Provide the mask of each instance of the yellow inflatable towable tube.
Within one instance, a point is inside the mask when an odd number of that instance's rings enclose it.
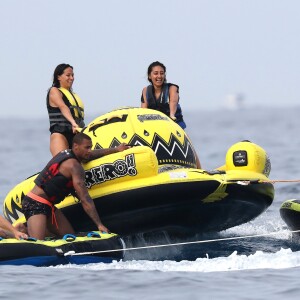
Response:
[[[94,148],[103,148],[114,147],[124,142],[133,146],[128,150],[103,157],[83,165],[86,176],[86,185],[104,224],[113,232],[123,235],[130,235],[142,232],[165,231],[172,233],[195,233],[211,231],[219,231],[248,222],[264,212],[272,203],[274,196],[274,186],[267,180],[272,166],[265,150],[259,146],[248,141],[239,142],[228,149],[223,167],[211,171],[196,169],[196,154],[191,141],[182,128],[164,114],[155,110],[138,108],[122,108],[100,116],[91,122],[83,131],[92,138]],[[33,186],[34,175],[19,184],[9,192],[4,202],[3,211],[7,219],[13,222],[24,222],[21,206],[23,197]],[[84,212],[78,199],[69,195],[66,199],[57,205],[70,221],[76,231],[84,231],[95,230],[94,225]],[[241,184],[246,180],[251,184]]]

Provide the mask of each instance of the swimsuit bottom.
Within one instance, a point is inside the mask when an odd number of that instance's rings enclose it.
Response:
[[[50,129],[51,134],[55,133],[59,133],[63,135],[67,140],[70,150],[72,147],[72,141],[75,134],[71,131],[73,130],[68,131],[70,130],[66,131],[66,130],[64,127],[63,129],[59,126],[56,125],[51,128]]]
[[[36,195],[31,192],[29,192],[24,198],[22,201],[22,210],[26,219],[27,222],[30,217],[31,217],[35,215],[40,215],[38,214],[46,215],[48,218],[51,214],[52,216],[52,224],[56,223],[56,227],[57,225],[56,219],[55,217],[55,213],[56,207],[49,201],[45,199],[40,196]]]

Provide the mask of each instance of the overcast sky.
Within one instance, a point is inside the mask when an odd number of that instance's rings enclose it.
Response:
[[[244,93],[246,106],[264,105],[271,106],[298,105],[300,97],[299,75],[300,69],[300,17],[300,1],[296,0],[156,0],[149,1],[133,0],[0,0],[0,80],[1,116],[47,117],[45,99],[47,90],[51,85],[54,68],[61,63],[70,63],[74,68],[75,76],[74,91],[78,93],[84,102],[87,116],[109,111],[121,106],[140,106],[141,89],[147,84],[146,70],[151,62],[158,60],[166,64],[168,81],[179,84],[183,110],[203,110],[221,108],[229,94]]]

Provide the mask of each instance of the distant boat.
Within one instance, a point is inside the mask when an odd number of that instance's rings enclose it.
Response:
[[[239,110],[243,108],[244,108],[244,102],[245,98],[243,94],[241,93],[237,93],[235,94],[229,94],[226,96],[225,107],[226,108],[232,110]]]

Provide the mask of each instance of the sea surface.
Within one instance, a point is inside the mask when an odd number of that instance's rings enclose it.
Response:
[[[300,294],[300,245],[291,240],[291,234],[279,215],[279,208],[283,201],[293,198],[300,198],[300,182],[276,182],[275,187],[275,199],[270,208],[256,219],[246,224],[218,233],[194,236],[185,241],[177,241],[185,244],[166,246],[172,242],[165,232],[152,237],[151,243],[160,246],[156,248],[143,248],[126,252],[123,261],[106,264],[71,265],[51,267],[13,266],[0,266],[0,299],[168,299],[221,299],[225,300],[240,299],[298,299]],[[225,110],[185,112],[185,119],[188,126],[187,131],[197,151],[204,169],[211,170],[224,164],[227,150],[234,143],[247,139],[259,145],[268,152],[272,165],[270,180],[300,180],[300,107],[289,108],[255,108],[231,111]],[[0,195],[1,213],[3,200],[8,192],[17,184],[41,169],[50,158],[49,145],[48,120],[44,119],[1,119],[0,135],[2,140],[0,150]],[[140,246],[147,246],[150,241],[141,235],[136,237]],[[127,245],[132,246],[129,239]]]

